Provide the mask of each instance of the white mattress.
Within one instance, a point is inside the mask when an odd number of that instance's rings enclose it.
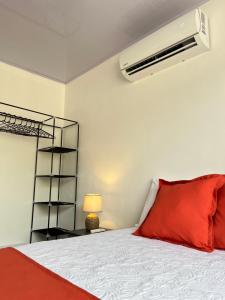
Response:
[[[165,300],[174,299],[214,300],[225,299],[225,252],[221,251],[215,251],[212,253],[206,253],[180,246],[171,244],[165,242],[132,236],[131,233],[134,229],[130,228],[85,236],[38,243],[18,247],[16,248],[47,268],[60,275],[75,284],[95,295],[101,299],[144,299]]]

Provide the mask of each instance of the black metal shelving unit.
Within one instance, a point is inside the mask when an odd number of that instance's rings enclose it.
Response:
[[[77,177],[78,171],[79,123],[75,121],[63,118],[57,117],[37,111],[9,104],[4,102],[0,102],[0,107],[3,107],[7,112],[0,111],[0,132],[8,133],[36,138],[36,149],[35,166],[33,192],[32,213],[30,235],[30,242],[32,242],[33,234],[40,234],[46,237],[47,240],[53,237],[57,238],[60,236],[70,236],[71,230],[59,227],[60,208],[63,207],[74,208],[72,230],[75,230],[76,224],[76,213],[77,191],[78,178]],[[60,193],[62,182],[67,179],[72,180],[74,185],[74,197],[73,201],[62,201],[60,198]],[[43,228],[34,228],[34,220],[35,210],[36,206],[47,207],[47,225]],[[36,201],[37,187],[37,182],[40,180],[49,180],[49,187],[48,200],[43,198],[43,201]],[[74,153],[74,174],[64,174],[62,171],[63,157],[69,153]],[[49,156],[50,162],[50,170],[48,174],[37,174],[39,157],[40,153]],[[64,137],[65,133],[69,128],[75,131],[72,135],[74,138],[74,147],[64,147]],[[51,212],[53,207],[56,208],[56,223],[54,227],[50,227]],[[57,199],[52,199],[52,193],[53,181],[57,181]],[[58,156],[59,163],[58,168],[58,172],[54,173],[54,160],[55,156]],[[50,145],[44,147],[40,147],[40,141],[50,141]],[[59,137],[59,145],[56,144],[57,137]],[[16,111],[20,111],[19,115],[13,113]],[[21,114],[26,114],[26,116],[21,116]]]
[[[70,235],[70,230],[63,228],[59,227],[60,207],[66,206],[74,208],[74,214],[73,231],[76,227],[76,212],[77,192],[77,188],[78,158],[79,136],[79,126],[78,122],[62,118],[54,117],[52,127],[52,137],[53,135],[51,146],[40,148],[39,145],[39,137],[37,137],[35,166],[34,183],[33,196],[32,215],[30,237],[30,242],[32,242],[33,234],[35,233],[44,236],[47,240],[53,238],[57,238],[61,236],[65,236]],[[60,201],[60,192],[62,181],[65,179],[69,179],[73,180],[75,192],[74,193],[74,201]],[[34,229],[34,212],[36,206],[47,206],[47,226],[43,228]],[[36,201],[36,196],[37,188],[36,190],[37,180],[49,180],[49,190],[48,201]],[[62,164],[63,156],[69,153],[74,153],[75,159],[74,174],[62,174]],[[49,157],[51,162],[50,165],[50,174],[38,174],[37,169],[39,157],[39,153],[46,153]],[[65,147],[63,139],[65,130],[72,127],[76,130],[76,134],[74,134],[76,148],[72,147]],[[51,213],[51,208],[56,206],[56,222],[55,227],[51,227],[50,223]],[[52,192],[53,180],[57,180],[57,184],[58,194],[57,199],[52,199]],[[54,161],[54,157],[59,155],[59,163],[58,170],[57,174],[54,173],[53,169]],[[60,146],[55,146],[56,131],[59,130],[60,140]],[[58,120],[59,120],[67,125],[58,126],[56,125]]]

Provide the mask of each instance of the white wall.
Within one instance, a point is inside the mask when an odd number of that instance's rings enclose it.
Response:
[[[141,210],[149,185],[149,181],[152,176],[158,176],[170,179],[191,177],[209,173],[225,172],[225,37],[224,33],[225,23],[224,13],[225,9],[225,0],[213,0],[203,6],[203,10],[210,16],[212,39],[212,50],[208,53],[160,73],[145,80],[132,84],[124,80],[120,75],[118,63],[118,55],[114,57],[67,85],[65,113],[68,118],[77,118],[81,125],[80,158],[80,174],[79,201],[82,202],[82,195],[88,192],[98,192],[104,196],[104,211],[101,217],[103,225],[119,227],[128,226],[135,223]],[[84,225],[80,216],[80,226]]]
[[[119,71],[117,55],[66,86],[66,96],[64,85],[13,67],[0,62],[0,101],[6,102],[57,115],[64,115],[64,102],[66,97],[65,111],[66,118],[77,119],[81,123],[79,203],[82,204],[82,196],[89,192],[98,192],[104,196],[104,211],[101,216],[102,225],[116,227],[130,226],[136,222],[144,201],[149,185],[149,180],[153,175],[171,179],[192,177],[211,172],[224,172],[225,160],[225,147],[224,136],[225,120],[224,116],[225,104],[225,37],[223,33],[225,4],[224,0],[212,0],[202,7],[210,16],[212,37],[212,51],[133,85],[123,79]],[[35,139],[1,133],[0,144],[0,246],[28,242],[30,225],[35,149]],[[78,225],[82,228],[84,215],[80,211]]]
[[[0,133],[0,246],[28,242],[30,228],[31,210],[33,187],[33,180],[36,142],[35,138],[26,137],[13,135],[4,133]],[[0,101],[29,108],[51,114],[63,116],[64,107],[65,89],[64,85],[39,76],[5,64],[0,62]],[[1,105],[0,112],[4,109]]]

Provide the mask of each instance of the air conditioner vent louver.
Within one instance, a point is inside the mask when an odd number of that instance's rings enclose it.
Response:
[[[202,26],[202,33],[206,35],[206,25],[205,14],[201,12],[201,16]]]
[[[126,69],[126,74],[130,75],[134,74],[151,66],[159,63],[171,57],[196,46],[197,46],[197,43],[194,36],[192,36],[176,44],[172,45],[172,46],[157,53],[149,57],[142,61],[137,63]]]

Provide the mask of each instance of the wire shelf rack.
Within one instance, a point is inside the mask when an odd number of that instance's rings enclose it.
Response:
[[[78,172],[79,124],[77,121],[71,120],[22,107],[3,102],[0,102],[0,132],[4,132],[23,136],[27,136],[36,138],[36,150],[34,175],[33,194],[30,237],[30,243],[34,233],[41,233],[45,232],[47,240],[51,238],[56,238],[62,235],[68,236],[69,230],[59,227],[60,223],[61,207],[70,206],[67,208],[73,210],[73,217],[71,226],[74,230],[76,226],[77,198]],[[34,214],[35,208],[44,204],[47,208],[47,223],[45,228],[39,229],[35,228],[34,216],[38,217],[38,212]],[[48,180],[49,191],[48,194],[48,201],[36,201],[36,197],[37,189],[43,180]],[[42,175],[38,174],[38,166],[39,154],[46,157],[50,163],[50,169],[47,174]],[[70,196],[66,195],[66,201],[63,202],[61,190],[65,178],[72,178],[75,180],[70,180],[74,192]],[[64,154],[70,153],[74,152],[73,160],[71,163],[71,156],[67,159],[69,168],[71,175],[63,174],[63,170],[62,166]],[[51,228],[50,220],[53,213],[56,213],[55,227]],[[52,193],[53,187],[57,194],[53,200]],[[68,148],[63,145],[68,139]],[[39,184],[36,183],[41,178]],[[52,207],[57,208],[52,211]],[[53,172],[57,170],[56,174]],[[42,152],[46,152],[44,155]]]

